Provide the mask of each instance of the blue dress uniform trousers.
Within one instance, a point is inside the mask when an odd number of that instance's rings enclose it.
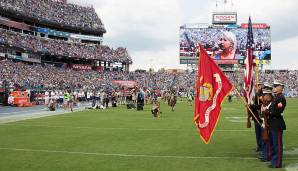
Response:
[[[282,142],[283,131],[282,129],[278,129],[276,130],[270,130],[270,138],[272,146],[272,152],[271,163],[272,167],[277,168],[281,168],[282,166],[283,147],[283,140]]]
[[[261,140],[262,142],[262,148],[260,152],[260,156],[261,160],[266,161],[270,161],[271,159],[271,147],[270,138],[269,136],[268,140]],[[262,134],[264,130],[262,127]]]
[[[261,131],[262,133],[262,127],[257,123],[255,123],[255,130],[256,138],[257,150],[258,148],[261,152],[262,145],[261,134],[262,136]]]

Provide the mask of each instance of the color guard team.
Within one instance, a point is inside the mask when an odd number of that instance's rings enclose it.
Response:
[[[286,100],[283,94],[284,84],[279,81],[274,81],[273,85],[266,82],[259,82],[256,91],[255,101],[254,105],[250,106],[256,119],[258,119],[259,123],[255,120],[255,128],[257,147],[257,152],[259,152],[259,159],[263,162],[270,162],[269,168],[282,168],[283,150],[283,131],[286,130],[286,125],[283,117],[283,113],[286,106]]]

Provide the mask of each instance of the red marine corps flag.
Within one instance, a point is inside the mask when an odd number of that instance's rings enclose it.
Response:
[[[200,133],[201,137],[206,144],[208,144],[218,122],[221,108],[221,104],[226,96],[229,94],[233,87],[230,82],[221,70],[214,62],[209,56],[202,46],[200,46],[200,59],[198,71],[198,75],[196,85],[195,107],[194,114],[194,120],[196,124],[197,128]]]

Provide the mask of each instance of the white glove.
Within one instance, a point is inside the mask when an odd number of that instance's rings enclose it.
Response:
[[[262,118],[262,122],[263,120],[261,127],[264,128],[265,128],[265,125],[264,118]]]

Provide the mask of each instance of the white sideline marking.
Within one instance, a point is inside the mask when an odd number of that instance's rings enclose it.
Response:
[[[4,124],[0,124],[0,126],[16,126],[33,127],[38,127],[55,128],[62,128],[79,129],[90,129],[107,130],[128,130],[145,131],[193,131],[193,129],[158,129],[152,128],[154,129],[138,128],[108,128],[90,127],[82,127],[64,126],[60,126],[42,125],[38,125],[20,124],[13,124],[8,123]],[[244,130],[231,130],[226,129],[228,130],[217,130],[215,131],[224,132],[251,132],[253,131],[248,129]]]
[[[227,119],[237,119],[241,120],[242,119],[246,119],[248,117],[224,117]]]
[[[294,163],[292,164],[291,164],[285,167],[285,170],[288,171],[298,171],[298,163]]]
[[[230,108],[226,107],[221,109],[224,110],[228,111],[232,110],[233,111],[238,109],[234,108]]]
[[[229,121],[235,123],[243,123],[247,122],[247,117],[224,117]]]
[[[298,155],[298,148],[293,149],[295,150],[287,151],[289,150],[285,151],[284,150],[284,154],[291,155]]]
[[[50,111],[45,109],[47,108],[41,108],[43,109],[29,110],[25,110],[12,112],[2,113],[0,114],[3,115],[15,114],[22,113],[27,113],[31,112],[29,113],[34,112],[41,112]]]
[[[246,123],[248,121],[244,120],[229,120],[230,122],[237,123]]]
[[[51,153],[60,153],[69,154],[86,155],[105,156],[109,156],[128,157],[134,157],[153,158],[164,158],[183,159],[229,159],[248,160],[256,160],[256,158],[252,157],[237,157],[211,156],[168,156],[150,155],[145,155],[139,154],[141,155],[130,154],[126,154],[108,153],[100,153],[92,152],[94,153],[88,152],[83,152],[65,151],[49,150],[45,150],[39,149],[41,150],[33,149],[27,149],[9,148],[0,148],[0,150],[14,151],[31,152]]]
[[[13,115],[8,115],[1,117],[0,118],[0,124],[7,123],[9,123],[24,120],[34,119],[46,117],[60,115],[71,113],[73,113],[69,110],[70,111],[66,110],[50,111],[43,109],[41,110],[31,110],[31,112],[29,115],[27,110],[27,114]],[[84,107],[74,108],[75,112],[77,112],[86,110]],[[13,113],[20,113],[18,112],[10,112]],[[38,113],[33,111],[39,111]],[[0,114],[4,114],[6,113],[2,113]]]

